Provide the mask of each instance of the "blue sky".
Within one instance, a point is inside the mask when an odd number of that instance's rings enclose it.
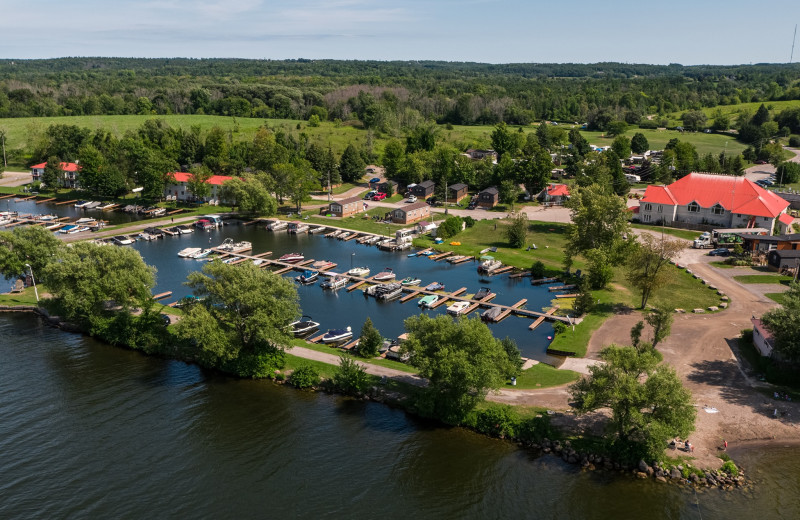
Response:
[[[800,22],[800,0],[768,0],[760,2],[737,0],[672,0],[656,2],[645,0],[572,1],[568,2],[529,0],[39,0],[0,0],[0,58],[37,58],[81,56],[299,58],[477,61],[495,63],[524,62],[582,62],[613,61],[642,63],[723,64],[788,61],[795,24]],[[800,43],[795,49],[795,61],[800,61]]]

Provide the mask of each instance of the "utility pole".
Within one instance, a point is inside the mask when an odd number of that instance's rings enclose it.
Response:
[[[795,26],[793,40],[790,57],[789,64],[791,64],[793,60],[793,53],[796,39],[797,27],[797,23]]]
[[[4,167],[7,167],[6,155],[5,144],[5,139],[6,131],[4,130],[0,130],[0,141],[2,141],[3,159],[3,163]]]

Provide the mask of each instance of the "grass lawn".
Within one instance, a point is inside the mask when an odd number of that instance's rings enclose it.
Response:
[[[380,223],[370,218],[376,215],[382,217],[391,209],[380,207],[368,210],[366,214],[369,218],[364,218],[364,213],[354,216],[343,218],[322,216],[316,211],[307,211],[303,212],[303,221],[307,223],[328,226],[342,227],[357,231],[394,236],[395,230],[408,227],[404,225]]]
[[[407,364],[383,358],[363,358],[340,349],[318,344],[311,344],[302,339],[295,339],[290,343],[294,346],[297,346],[320,352],[338,356],[344,354],[362,362],[384,367],[398,370],[409,373],[418,373],[417,369]]]
[[[734,276],[734,280],[743,284],[779,284],[788,285],[793,280],[793,276],[771,275],[740,275],[738,276]]]
[[[588,344],[592,334],[601,326],[603,322],[613,314],[613,302],[616,298],[614,292],[610,290],[601,290],[593,293],[598,301],[593,311],[584,317],[582,322],[574,327],[570,327],[563,333],[555,336],[550,345],[551,349],[567,352],[574,352],[577,357],[583,357],[586,355]]]
[[[668,142],[674,138],[693,144],[701,157],[707,153],[718,154],[724,150],[728,155],[742,153],[747,146],[729,136],[714,133],[708,134],[700,132],[679,132],[675,130],[663,130],[641,129],[633,127],[627,130],[625,134],[629,139],[636,133],[641,133],[647,138],[650,149],[663,149]],[[605,136],[603,132],[581,130],[582,135],[592,144],[598,146],[610,146],[614,138]]]
[[[580,376],[577,372],[566,370],[560,370],[544,363],[539,363],[526,370],[518,377],[516,386],[511,386],[510,382],[506,383],[505,389],[529,389],[544,388],[562,385],[570,383],[576,380]]]
[[[7,305],[11,306],[20,305],[36,305],[37,303],[35,292],[33,287],[27,287],[22,292],[16,293],[8,293],[0,294],[0,305]],[[46,290],[42,285],[36,286],[42,295]]]
[[[729,269],[736,267],[734,266],[726,263],[722,261],[714,261],[709,263],[711,265],[718,268]]]
[[[383,202],[390,203],[394,203],[403,201],[406,198],[401,194],[396,194],[392,196],[384,199]]]
[[[779,292],[781,293],[765,293],[765,296],[769,298],[779,304],[783,305],[785,302],[785,297],[786,299],[785,293]]]
[[[688,230],[643,224],[637,224],[635,223],[630,226],[636,229],[644,229],[659,233],[663,232],[674,237],[693,241],[693,240],[697,238],[700,233],[699,231]]]

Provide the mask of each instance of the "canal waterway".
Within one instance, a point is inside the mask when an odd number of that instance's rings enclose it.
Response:
[[[800,453],[795,449],[774,448],[751,451],[740,461],[756,481],[754,492],[703,491],[602,473],[582,472],[552,456],[539,457],[506,441],[490,439],[459,428],[447,428],[425,422],[386,406],[332,395],[302,392],[263,381],[241,381],[210,374],[197,367],[105,345],[83,336],[47,327],[33,314],[0,314],[0,518],[292,518],[475,519],[494,518],[605,519],[638,518],[723,520],[750,519],[794,519],[800,517]]]
[[[466,294],[473,294],[485,286],[498,294],[493,303],[512,305],[523,299],[529,300],[524,308],[539,311],[550,304],[555,295],[544,286],[532,286],[528,278],[511,279],[508,275],[488,276],[478,275],[476,261],[453,265],[443,260],[435,262],[425,257],[408,257],[409,251],[399,252],[380,251],[377,247],[325,238],[321,235],[290,235],[285,231],[269,232],[262,226],[229,225],[217,230],[205,231],[147,242],[139,241],[133,245],[142,255],[145,261],[158,269],[156,293],[173,290],[173,296],[164,301],[173,301],[192,292],[183,284],[190,272],[201,269],[204,263],[197,260],[178,258],[177,252],[187,247],[207,247],[219,245],[225,238],[250,241],[253,245],[252,255],[272,251],[271,259],[276,259],[286,253],[299,252],[304,254],[306,259],[328,260],[339,264],[332,272],[346,272],[353,266],[368,266],[371,270],[370,277],[388,267],[396,273],[398,280],[410,276],[422,279],[424,286],[435,281],[445,284],[445,291],[454,291],[462,287],[468,288]],[[320,323],[320,329],[352,327],[356,335],[368,315],[385,338],[394,338],[404,332],[403,319],[424,311],[432,315],[446,313],[446,303],[433,310],[420,311],[416,299],[401,304],[398,300],[387,302],[365,297],[361,289],[349,293],[343,289],[336,291],[324,290],[317,284],[298,286],[302,310]],[[531,318],[511,316],[499,323],[489,325],[497,338],[510,337],[516,340],[523,356],[551,362],[557,361],[546,353],[553,327],[547,321],[533,331],[528,330]],[[291,271],[284,275],[292,279],[301,272]]]
[[[0,211],[8,211],[17,212],[21,215],[56,215],[60,217],[68,217],[71,219],[77,219],[87,217],[108,221],[110,225],[124,224],[141,220],[145,217],[140,215],[111,210],[107,211],[103,211],[96,209],[89,209],[75,208],[74,203],[68,204],[58,205],[48,202],[37,204],[35,200],[30,200],[15,202],[14,198],[0,199]],[[135,198],[131,202],[131,204],[136,204]]]

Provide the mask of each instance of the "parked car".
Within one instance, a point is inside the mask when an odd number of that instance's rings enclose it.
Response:
[[[426,200],[427,204],[434,206],[439,205],[440,203],[436,197],[432,197]]]
[[[377,201],[383,200],[387,195],[386,193],[378,192],[373,195],[372,200]]]
[[[767,161],[763,160],[756,160],[754,164],[761,165],[767,164]]]
[[[709,253],[708,252],[709,256],[721,256],[725,257],[730,255],[730,250],[729,250],[725,248],[719,248],[711,250]]]
[[[370,179],[369,183],[372,184],[376,184],[380,182],[380,178],[377,177],[373,177],[375,178]]]
[[[374,190],[367,192],[363,198],[368,200],[373,198],[378,192]]]
[[[413,203],[417,201],[417,197],[413,194],[409,196],[407,202],[409,203]]]

